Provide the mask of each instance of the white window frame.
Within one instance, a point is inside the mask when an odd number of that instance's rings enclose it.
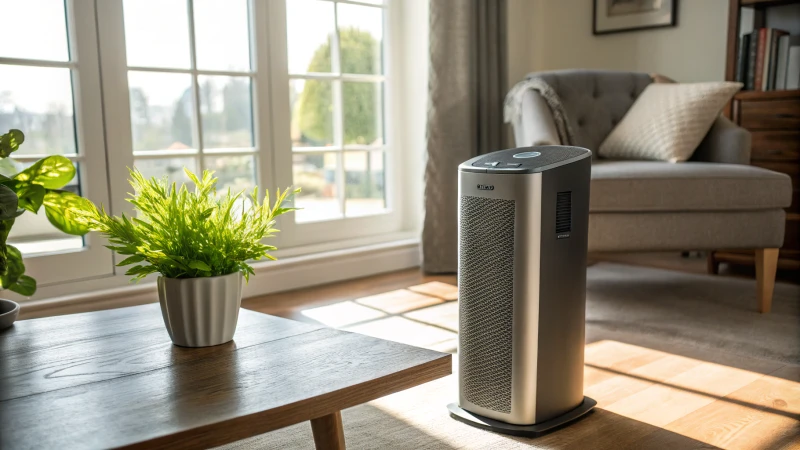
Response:
[[[398,142],[395,118],[399,116],[395,99],[395,86],[393,69],[399,53],[393,46],[392,36],[399,16],[396,12],[397,0],[386,0],[382,6],[349,0],[318,0],[382,8],[384,12],[383,32],[384,48],[383,75],[360,75],[335,73],[327,74],[290,74],[288,70],[286,6],[286,0],[268,2],[270,22],[268,28],[272,70],[273,148],[276,186],[284,187],[293,184],[292,147],[290,131],[290,110],[289,93],[290,79],[315,79],[347,81],[370,81],[383,80],[383,124],[386,141],[382,147],[374,148],[385,152],[384,167],[386,206],[380,213],[366,216],[334,218],[322,221],[297,223],[293,216],[282,218],[280,225],[281,232],[276,242],[279,248],[292,248],[298,246],[345,240],[398,232],[403,229],[402,210],[399,195],[399,182],[403,164],[397,154]],[[303,148],[298,151],[337,153],[337,193],[342,207],[345,194],[343,151],[365,151],[365,146],[344,146],[338,147]],[[341,129],[341,96],[336,96],[334,87],[334,113],[335,129]],[[338,17],[335,30],[338,41]]]
[[[0,58],[0,64],[24,66],[70,68],[72,78],[77,154],[65,156],[74,162],[80,163],[80,187],[82,195],[97,204],[109,204],[109,196],[106,169],[106,150],[103,123],[100,71],[98,56],[98,40],[95,21],[95,0],[66,0],[65,4],[70,60],[62,62],[14,58]],[[84,237],[84,245],[81,249],[25,256],[26,273],[36,279],[39,287],[70,281],[113,275],[112,252],[104,247],[106,240],[97,233],[91,233]],[[12,155],[13,159],[22,162],[32,162],[49,155]],[[7,296],[16,296],[9,292],[3,292]],[[43,208],[38,215],[45,215]]]
[[[104,0],[98,3],[100,50],[105,98],[105,119],[109,137],[108,142],[109,173],[112,196],[112,213],[117,214],[133,214],[133,209],[129,202],[125,201],[126,193],[130,191],[127,168],[133,166],[137,158],[164,158],[191,157],[197,160],[197,167],[201,172],[204,167],[204,156],[215,155],[238,156],[253,156],[255,160],[255,175],[257,184],[268,178],[271,171],[271,151],[269,140],[263,137],[270,135],[269,91],[269,73],[267,59],[266,31],[258,24],[264,21],[266,16],[265,2],[249,0],[251,70],[242,72],[197,69],[192,1],[187,1],[190,41],[191,68],[183,69],[127,66],[123,4],[123,0]],[[190,74],[192,78],[192,93],[195,110],[193,116],[199,121],[194,128],[194,141],[199,144],[197,149],[183,150],[134,151],[133,147],[128,78],[128,71]],[[249,77],[251,84],[253,128],[253,148],[207,149],[203,144],[198,75]]]
[[[133,152],[128,81],[128,69],[206,75],[250,76],[251,80],[253,131],[253,149],[203,149],[202,144],[193,155],[202,164],[203,154],[254,155],[256,179],[261,191],[292,185],[292,149],[290,128],[286,25],[286,0],[249,0],[251,72],[206,71],[193,68],[185,70],[134,68],[127,65],[124,25],[123,0],[65,0],[70,61],[59,62],[0,57],[0,64],[71,68],[75,111],[77,155],[66,155],[80,165],[81,194],[115,214],[133,214],[133,208],[125,199],[129,191],[127,167],[133,167],[136,157],[167,157],[184,156],[183,152]],[[386,141],[383,145],[386,207],[381,213],[368,216],[339,218],[317,222],[296,223],[292,214],[279,219],[280,232],[273,241],[285,256],[341,249],[410,237],[418,224],[402,213],[420,205],[399,194],[403,170],[409,166],[409,154],[396,152],[406,141],[398,132],[404,124],[395,122],[407,112],[401,100],[396,102],[395,89],[402,89],[400,74],[393,73],[393,68],[402,66],[402,47],[391,48],[392,42],[401,42],[401,14],[395,13],[401,6],[397,0],[386,0],[384,6],[384,75],[324,75],[334,79],[365,81],[383,79],[383,124]],[[84,249],[27,256],[25,260],[28,271],[50,295],[66,283],[108,287],[127,284],[128,276],[114,266],[115,255],[103,246],[108,242],[95,232],[85,236]],[[193,83],[195,108],[200,108],[196,83]],[[40,156],[19,156],[18,161],[33,161]],[[344,165],[338,165],[340,183],[344,183]],[[402,188],[415,192],[420,183],[413,183],[416,187]],[[362,4],[357,1],[340,0],[341,3]],[[195,133],[202,133],[200,126],[195,128]],[[368,150],[353,146],[352,150]]]
[[[125,49],[124,17],[122,0],[104,0],[98,3],[100,50],[105,106],[105,121],[108,139],[109,181],[112,195],[111,212],[133,214],[132,206],[123,199],[129,189],[127,167],[132,167],[136,157],[174,157],[187,156],[187,151],[161,151],[133,152],[128,83],[128,70],[186,73],[196,75],[250,75],[252,82],[254,148],[250,150],[207,149],[191,153],[202,161],[201,154],[255,155],[257,163],[256,181],[261,191],[292,186],[292,152],[289,109],[289,82],[286,28],[286,0],[249,0],[250,20],[251,72],[204,71],[195,69],[156,69],[128,67]],[[386,208],[380,214],[358,217],[346,217],[310,223],[296,223],[292,215],[279,218],[280,232],[272,242],[281,249],[394,233],[403,230],[401,209],[395,180],[399,180],[403,163],[397,163],[395,155],[396,135],[393,118],[397,116],[393,100],[392,62],[394,54],[388,50],[383,64],[385,75],[320,75],[327,78],[366,81],[384,79],[383,124],[387,141],[381,149],[384,153]],[[384,6],[384,45],[389,49],[391,38],[392,2],[388,0]],[[343,164],[338,164],[339,180],[344,183]],[[356,1],[338,0],[342,3],[363,4]],[[195,107],[200,108],[195,91]],[[350,150],[365,150],[354,146]],[[313,151],[331,151],[326,148]],[[345,194],[341,185],[340,196]]]

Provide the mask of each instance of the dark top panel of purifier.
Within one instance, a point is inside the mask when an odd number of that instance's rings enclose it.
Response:
[[[479,156],[462,163],[459,167],[461,171],[488,173],[536,173],[586,158],[591,157],[591,151],[580,147],[562,146],[539,146],[535,147],[527,147],[503,150]]]

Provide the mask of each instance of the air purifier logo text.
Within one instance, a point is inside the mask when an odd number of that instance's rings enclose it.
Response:
[[[494,185],[490,185],[478,184],[477,187],[480,190],[490,190],[488,191],[494,190]]]

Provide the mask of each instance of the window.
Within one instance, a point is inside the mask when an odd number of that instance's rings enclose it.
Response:
[[[287,35],[291,114],[292,166],[294,184],[303,188],[296,204],[304,209],[296,213],[296,221],[304,222],[381,213],[385,208],[383,101],[384,82],[383,69],[383,8],[379,5],[366,5],[314,0],[296,0],[287,3]]]
[[[180,183],[189,181],[184,172],[184,167],[196,173],[206,169],[216,170],[219,192],[229,189],[251,191],[256,182],[256,160],[258,153],[253,134],[252,88],[254,73],[251,68],[248,2],[242,0],[123,0],[132,146],[135,166],[146,176],[168,176],[170,180]]]
[[[282,218],[276,244],[283,249],[381,235],[402,230],[393,181],[400,178],[393,140],[391,50],[387,39],[392,8],[381,0],[1,0],[0,15],[15,18],[0,28],[0,131],[18,127],[26,133],[26,142],[14,158],[0,167],[0,173],[13,173],[46,155],[61,154],[75,162],[79,176],[67,187],[118,214],[133,212],[126,200],[128,167],[136,167],[148,176],[167,176],[178,183],[188,181],[182,169],[216,171],[220,189],[245,190],[300,186],[303,193],[294,200],[302,210]],[[43,215],[25,214],[10,239],[24,251],[29,271],[42,285],[115,275],[113,257],[100,236],[72,237],[56,232]]]
[[[0,174],[11,175],[29,166],[38,159],[51,155],[63,155],[72,160],[78,170],[75,178],[65,188],[99,202],[107,202],[107,186],[105,172],[105,150],[103,146],[101,107],[98,94],[100,90],[96,35],[92,33],[75,33],[76,29],[87,26],[94,31],[94,9],[90,1],[29,0],[25,1],[5,1],[0,6],[3,17],[14,17],[0,28],[0,129],[3,133],[14,127],[25,131],[26,140],[12,158],[0,161]],[[19,248],[26,257],[27,272],[35,277],[40,285],[112,273],[110,252],[103,247],[99,236],[75,237],[64,235],[54,228],[41,209],[37,215],[27,212],[18,218],[8,241]],[[27,40],[22,36],[38,36]]]
[[[283,225],[282,244],[297,245],[392,232],[400,230],[400,216],[396,207],[397,190],[393,189],[400,165],[396,163],[390,117],[392,95],[390,46],[387,37],[390,8],[380,0],[364,1],[327,0],[288,0],[270,3],[274,14],[286,20],[272,24],[270,36],[272,65],[283,69],[274,71],[272,78],[276,181],[282,186],[293,184],[303,189],[295,204],[302,209],[294,214],[295,224]]]

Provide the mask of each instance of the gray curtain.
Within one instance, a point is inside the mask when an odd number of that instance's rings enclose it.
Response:
[[[425,215],[422,240],[423,270],[428,273],[451,273],[457,270],[457,166],[471,157],[505,148],[505,131],[503,120],[503,102],[506,92],[506,0],[430,0],[430,51],[429,96],[427,130],[427,162],[425,174]]]

